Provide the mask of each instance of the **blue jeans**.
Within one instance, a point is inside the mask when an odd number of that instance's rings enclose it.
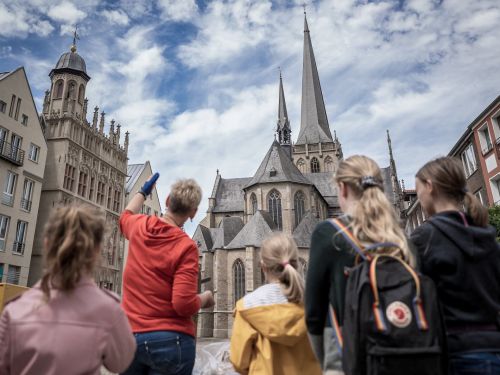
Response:
[[[153,331],[155,332],[138,333],[134,333],[136,339],[137,347],[134,359],[130,366],[122,375],[190,375],[193,370],[195,359],[195,341],[193,337],[185,334],[169,331]]]
[[[500,375],[500,353],[490,352],[475,352],[471,353],[451,354],[450,361],[449,375],[473,375],[477,374],[486,375]]]

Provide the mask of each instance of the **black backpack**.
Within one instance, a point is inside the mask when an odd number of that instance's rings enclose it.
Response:
[[[399,258],[389,255],[380,255],[370,254],[370,250],[386,247],[399,248],[395,243],[380,243],[364,248],[341,221],[335,219],[330,221],[363,260],[348,271],[346,291],[343,327],[339,328],[334,309],[330,305],[330,316],[338,342],[342,348],[342,358],[343,368],[346,375],[447,375],[446,340],[442,314],[440,309],[434,284],[430,278],[416,273],[411,267]]]

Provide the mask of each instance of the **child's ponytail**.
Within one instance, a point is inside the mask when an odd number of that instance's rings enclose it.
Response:
[[[298,253],[298,249],[293,238],[282,233],[277,233],[263,241],[261,249],[261,257],[263,265],[267,272],[277,277],[283,289],[284,294],[290,302],[299,303],[303,303],[304,297],[304,281],[303,276],[299,270]]]

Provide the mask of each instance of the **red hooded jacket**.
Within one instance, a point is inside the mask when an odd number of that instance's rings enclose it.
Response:
[[[195,337],[195,328],[192,317],[200,308],[200,300],[197,295],[198,283],[198,250],[196,244],[180,228],[170,225],[157,217],[138,214],[134,215],[131,211],[125,210],[120,217],[120,225],[122,233],[129,241],[128,257],[125,267],[123,279],[123,296],[122,305],[129,319],[133,332],[145,332],[166,330],[180,332]]]

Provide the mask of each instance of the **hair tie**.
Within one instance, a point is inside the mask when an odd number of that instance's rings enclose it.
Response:
[[[466,188],[468,187],[464,187],[463,189],[462,187],[462,191],[465,195],[466,194],[470,191]]]
[[[291,263],[288,262],[290,261],[285,261],[280,264],[284,267],[282,268],[284,268]]]
[[[366,190],[367,188],[376,187],[381,187],[381,184],[372,176],[363,176],[360,183],[363,190]]]

